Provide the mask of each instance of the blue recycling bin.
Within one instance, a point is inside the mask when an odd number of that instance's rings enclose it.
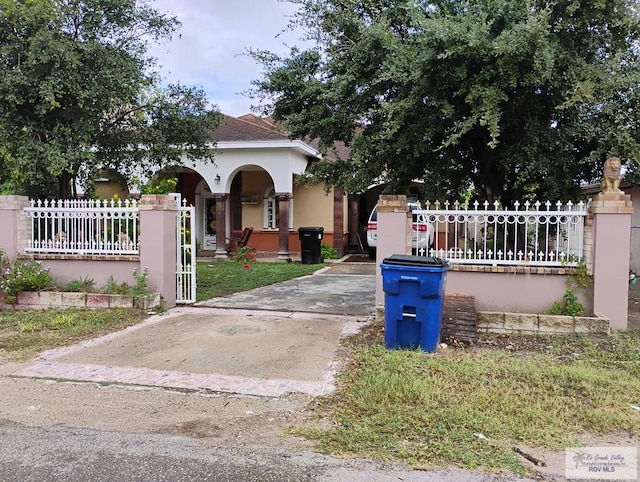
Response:
[[[385,346],[390,349],[412,349],[419,348],[426,352],[432,353],[436,351],[440,338],[442,311],[446,281],[446,273],[449,267],[448,262],[440,258],[397,254],[383,260],[381,265],[383,288],[385,300]]]

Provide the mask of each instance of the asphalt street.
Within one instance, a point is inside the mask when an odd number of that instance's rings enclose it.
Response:
[[[1,424],[2,453],[0,460],[0,481],[41,482],[45,481],[70,482],[104,481],[109,482],[180,482],[203,481],[246,482],[250,481],[273,482],[331,481],[374,482],[402,481],[409,482],[435,481],[444,482],[524,482],[533,480],[505,474],[490,474],[457,470],[411,471],[402,467],[358,459],[339,459],[306,450],[291,451],[252,446],[204,447],[196,440],[183,437],[152,434],[134,434],[123,432],[111,432],[72,428],[42,428],[9,426]]]

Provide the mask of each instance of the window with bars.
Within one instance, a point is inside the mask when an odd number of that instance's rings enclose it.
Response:
[[[264,207],[264,230],[274,230],[279,228],[278,218],[279,220],[279,204],[275,197],[275,191],[273,186],[270,186],[265,192],[265,197],[263,205]],[[293,229],[293,199],[289,198],[289,229]]]

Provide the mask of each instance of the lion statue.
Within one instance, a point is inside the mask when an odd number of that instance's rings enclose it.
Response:
[[[610,157],[604,162],[603,178],[601,185],[602,193],[619,194],[623,192],[619,189],[621,177],[621,160],[617,157]]]

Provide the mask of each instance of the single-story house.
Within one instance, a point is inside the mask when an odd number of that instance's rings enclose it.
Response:
[[[297,179],[313,162],[330,162],[338,156],[347,157],[348,149],[343,145],[337,145],[323,156],[312,141],[292,140],[269,119],[248,114],[240,117],[225,116],[222,122],[212,134],[212,140],[216,143],[214,163],[192,163],[185,159],[184,166],[177,169],[177,190],[188,204],[195,206],[195,234],[201,254],[221,258],[226,257],[226,242],[231,235],[239,235],[247,227],[254,228],[248,243],[260,253],[271,253],[283,260],[290,260],[290,253],[299,253],[301,248],[298,232],[299,227],[323,227],[323,241],[341,253],[345,253],[349,242],[350,221],[348,194],[337,188],[326,189],[324,184],[311,185],[298,183]],[[352,206],[352,232],[358,233],[359,223],[357,207]],[[117,186],[117,182],[105,180],[108,185]]]

